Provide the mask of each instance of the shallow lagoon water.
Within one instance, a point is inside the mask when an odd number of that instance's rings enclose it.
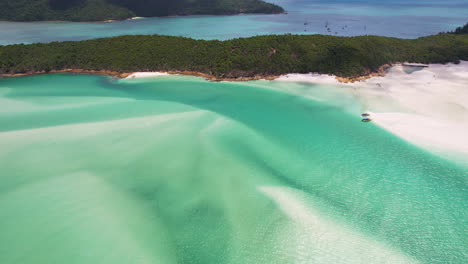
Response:
[[[164,18],[152,18],[105,23],[38,22],[30,23],[0,22],[0,45],[71,40],[80,40],[123,35],[148,34],[155,34],[190,37],[200,39],[228,39],[268,34],[323,34],[345,36],[368,35],[376,35],[405,38],[416,38],[454,29],[466,23],[468,15],[468,2],[464,0],[411,0],[407,1],[399,0],[382,1],[358,0],[336,0],[332,1],[318,0],[273,0],[272,2],[279,4],[287,10],[289,14],[267,15],[207,16],[176,17]],[[330,30],[325,27],[326,23]]]
[[[211,83],[195,77],[169,76],[140,79],[118,80],[102,76],[55,74],[0,80],[0,233],[0,263],[341,263],[465,263],[467,248],[467,168],[432,155],[373,125],[360,122],[361,107],[354,98],[323,85],[300,83],[259,81],[243,83]],[[302,97],[285,90],[304,91],[317,97]]]

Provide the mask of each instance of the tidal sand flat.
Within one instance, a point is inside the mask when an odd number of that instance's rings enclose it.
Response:
[[[277,80],[294,81],[332,85],[332,89],[341,96],[351,96],[360,102],[362,113],[368,112],[375,123],[393,133],[438,155],[461,163],[468,168],[468,141],[465,137],[468,133],[468,62],[462,62],[458,64],[439,64],[423,65],[401,64],[390,68],[384,77],[376,77],[360,82],[344,84],[340,84],[333,76],[292,74],[284,76]],[[300,90],[295,92],[300,95]]]
[[[462,162],[468,169],[468,141],[465,137],[468,133],[468,62],[463,62],[458,65],[451,64],[445,65],[430,65],[426,68],[410,67],[402,65],[394,68],[383,78],[376,78],[368,81],[361,86],[357,86],[362,93],[363,102],[370,111],[377,111],[373,116],[379,125],[406,139],[438,154]],[[400,107],[391,107],[396,105]]]
[[[314,84],[305,82],[259,81],[240,83],[211,83],[200,78],[180,76],[163,76],[118,80],[106,76],[51,74],[47,75],[0,79],[0,192],[0,263],[40,264],[63,263],[373,263],[466,263],[467,189],[468,171],[464,166],[415,146],[372,123],[362,123],[356,113],[369,106],[352,96],[343,96],[343,87],[335,84]]]

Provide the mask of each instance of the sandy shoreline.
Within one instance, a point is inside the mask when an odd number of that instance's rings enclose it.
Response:
[[[331,85],[332,89],[342,89],[356,98],[362,107],[362,112],[370,112],[373,123],[403,139],[427,150],[439,156],[451,159],[468,166],[468,141],[466,137],[468,133],[468,62],[462,62],[458,64],[411,64],[405,63],[382,66],[378,72],[364,76],[352,78],[342,78],[331,75],[317,74],[290,74],[279,76],[257,76],[253,78],[227,79],[220,79],[204,74],[191,72],[145,73],[136,73],[135,77],[156,76],[171,74],[180,74],[204,77],[212,81],[245,81],[261,79]]]
[[[403,66],[394,67],[384,78],[371,79],[366,82],[352,84],[360,90],[360,95],[370,110],[376,112],[373,117],[378,125],[406,140],[422,147],[438,155],[458,161],[468,166],[468,142],[467,138],[468,132],[468,62],[463,62],[458,65],[453,64],[441,65],[432,64],[411,74],[406,73]],[[378,99],[385,96],[385,100]]]
[[[276,79],[283,81],[330,85],[330,88],[353,97],[361,104],[361,113],[352,113],[358,116],[364,112],[370,112],[373,123],[409,142],[425,149],[439,156],[447,158],[468,166],[468,141],[466,137],[468,133],[468,62],[462,62],[458,64],[440,64],[420,65],[402,64],[396,65],[386,70],[386,74],[354,82],[346,82],[332,76],[313,74],[289,74]]]
[[[290,76],[296,75],[297,76],[302,75],[306,76],[310,75],[319,76],[324,76],[327,78],[332,78],[338,82],[343,83],[349,83],[360,82],[374,77],[385,76],[387,70],[393,65],[387,64],[380,67],[377,72],[373,72],[366,75],[353,77],[342,77],[324,74],[315,73],[303,74],[293,74],[295,73],[279,75],[259,75],[231,78],[233,77],[219,77],[206,73],[194,71],[170,71],[148,72],[120,72],[108,70],[94,70],[72,69],[55,70],[47,71],[32,72],[9,74],[0,74],[0,78],[18,77],[54,73],[65,73],[88,74],[108,75],[120,78],[139,78],[152,77],[166,75],[183,75],[201,77],[213,82],[227,81],[231,82],[259,80],[281,80]]]
[[[122,19],[116,20],[112,20],[96,21],[91,21],[89,22],[98,23],[109,23],[122,21],[133,20],[142,19],[146,17],[130,17],[132,18]]]
[[[71,69],[64,69],[62,70],[43,71],[35,72],[18,73],[12,74],[0,74],[0,78],[5,78],[18,77],[29,76],[45,74],[62,73],[67,73],[86,74],[107,75],[121,78],[125,78],[133,73],[125,73],[113,71],[103,70],[93,70]]]
[[[175,71],[153,72],[119,72],[107,70],[93,70],[71,69],[64,69],[62,70],[43,71],[37,72],[32,72],[9,74],[0,74],[0,78],[6,78],[28,76],[57,73],[64,73],[87,74],[107,75],[123,79],[131,76],[131,78],[141,78],[158,76],[165,75],[182,75],[200,77],[204,78],[207,80],[215,82],[224,81],[229,81],[233,82],[238,81],[266,80],[274,80],[280,77],[280,75],[257,75],[249,77],[228,78],[218,77],[208,74],[200,72],[192,71]]]
[[[273,80],[281,81],[302,82],[331,85],[332,89],[340,89],[351,93],[362,106],[362,112],[371,112],[373,123],[410,142],[426,149],[443,157],[455,158],[462,163],[468,165],[468,141],[464,135],[468,135],[468,62],[462,62],[458,64],[448,64],[414,65],[402,64],[382,66],[378,72],[363,76],[352,78],[343,78],[331,75],[311,73],[307,74],[267,75],[258,75],[250,77],[230,78],[221,78],[204,73],[191,71],[143,72],[126,73],[102,70],[91,70],[69,69],[46,72],[36,72],[17,74],[2,74],[0,77],[14,77],[40,74],[57,73],[97,74],[114,76],[118,78],[128,79],[175,75],[183,75],[201,77],[211,81],[232,81]]]
[[[143,78],[152,77],[162,76],[166,76],[170,75],[169,73],[161,72],[136,72],[124,78],[125,79]]]

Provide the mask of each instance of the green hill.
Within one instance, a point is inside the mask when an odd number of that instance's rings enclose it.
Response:
[[[280,13],[284,11],[281,7],[258,0],[0,0],[0,20],[17,21],[37,21],[52,20],[75,21],[99,21],[124,19],[136,16],[150,17],[155,16],[184,15],[205,14],[214,14],[219,15],[245,13]]]
[[[0,46],[0,74],[31,73],[65,69],[106,70],[118,72],[153,71],[195,71],[221,78],[232,78],[315,72],[346,77],[354,77],[368,74],[377,71],[381,65],[400,62],[435,63],[457,62],[461,60],[468,60],[468,34],[455,34],[447,33],[415,39],[401,39],[375,36],[343,37],[320,35],[274,35],[219,41],[215,40],[209,41],[186,38],[154,35],[150,36],[127,36],[72,42],[57,42],[42,44]]]

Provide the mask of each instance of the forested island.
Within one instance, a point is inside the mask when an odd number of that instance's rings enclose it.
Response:
[[[267,3],[261,0],[0,0],[0,20],[15,21],[49,21],[53,20],[68,21],[93,21],[120,20],[135,17],[147,17],[181,15],[226,15],[244,13],[263,13],[267,14],[284,12],[283,8],[277,5]]]
[[[56,42],[40,44],[0,46],[0,74],[7,77],[16,74],[30,74],[71,69],[77,69],[89,71],[109,71],[121,73],[149,71],[184,72],[195,72],[212,76],[217,79],[253,78],[291,73],[306,73],[313,72],[325,74],[332,74],[342,77],[355,77],[367,75],[377,71],[383,65],[401,62],[428,63],[456,63],[462,60],[468,60],[468,42],[467,25],[451,33],[446,33],[415,39],[402,39],[374,36],[342,37],[323,35],[271,35],[220,41],[215,40],[209,41],[180,37],[153,35],[125,36],[73,42]]]

